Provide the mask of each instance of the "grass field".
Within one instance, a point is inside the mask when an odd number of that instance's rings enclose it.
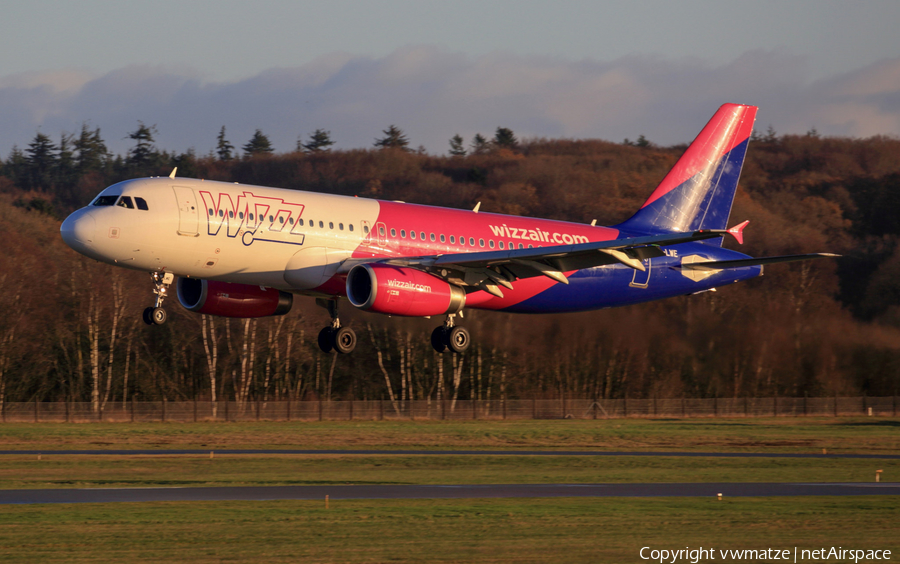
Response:
[[[355,448],[502,449],[586,449],[660,451],[791,452],[821,453],[824,447],[830,453],[900,453],[900,420],[884,418],[840,418],[658,419],[469,421],[374,421],[328,422],[55,424],[0,424],[0,450],[116,449],[173,448],[225,449],[232,448],[292,448],[351,449]]]
[[[741,549],[834,547],[888,549],[900,556],[900,496],[860,497],[742,498],[592,498],[457,500],[376,500],[332,501],[326,511],[324,501],[143,503],[0,506],[0,559],[4,562],[229,562],[641,562],[640,547]],[[60,449],[235,448],[532,449],[759,452],[900,454],[900,421],[864,418],[739,420],[621,420],[597,421],[233,423],[207,424],[49,424],[0,426],[0,450],[40,450],[41,456],[18,454],[0,455],[0,488],[116,487],[376,483],[394,484],[775,481],[873,481],[875,468],[884,470],[883,481],[898,480],[900,461],[855,459],[627,457],[466,455],[260,455],[98,456],[52,454]]]
[[[116,504],[0,507],[0,543],[4,563],[33,562],[341,562],[647,562],[639,557],[640,548],[756,548],[831,547],[888,549],[900,555],[896,525],[900,520],[900,499],[857,498],[748,498],[717,501],[710,499],[651,499],[397,500],[332,502],[327,511],[322,502],[263,502]]]

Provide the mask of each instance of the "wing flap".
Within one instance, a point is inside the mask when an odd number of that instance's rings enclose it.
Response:
[[[709,271],[714,271],[733,268],[738,268],[770,264],[801,261],[823,258],[830,258],[839,257],[840,255],[828,253],[813,253],[815,254],[795,255],[754,258],[748,259],[724,261],[714,261],[696,262],[687,264],[683,264],[674,268],[679,268],[688,270]]]

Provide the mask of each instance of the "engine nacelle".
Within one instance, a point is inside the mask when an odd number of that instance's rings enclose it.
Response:
[[[348,298],[353,305],[361,309],[390,315],[411,316],[428,316],[459,312],[465,305],[466,294],[464,290],[430,274],[415,269],[375,263],[357,265],[350,270],[347,277],[346,288]]]
[[[225,317],[252,318],[286,314],[290,311],[293,298],[292,294],[274,289],[251,285],[221,282],[190,278],[179,278],[176,285],[178,301],[188,311]]]

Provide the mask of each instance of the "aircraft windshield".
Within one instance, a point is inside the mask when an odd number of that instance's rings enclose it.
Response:
[[[93,204],[95,206],[110,206],[114,205],[119,197],[118,195],[108,195],[106,196],[101,196],[96,199]]]

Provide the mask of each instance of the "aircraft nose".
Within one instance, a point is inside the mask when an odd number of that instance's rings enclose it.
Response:
[[[92,243],[96,232],[96,221],[88,211],[84,210],[78,210],[66,218],[62,224],[60,230],[61,235],[66,244],[75,250],[80,252]]]

